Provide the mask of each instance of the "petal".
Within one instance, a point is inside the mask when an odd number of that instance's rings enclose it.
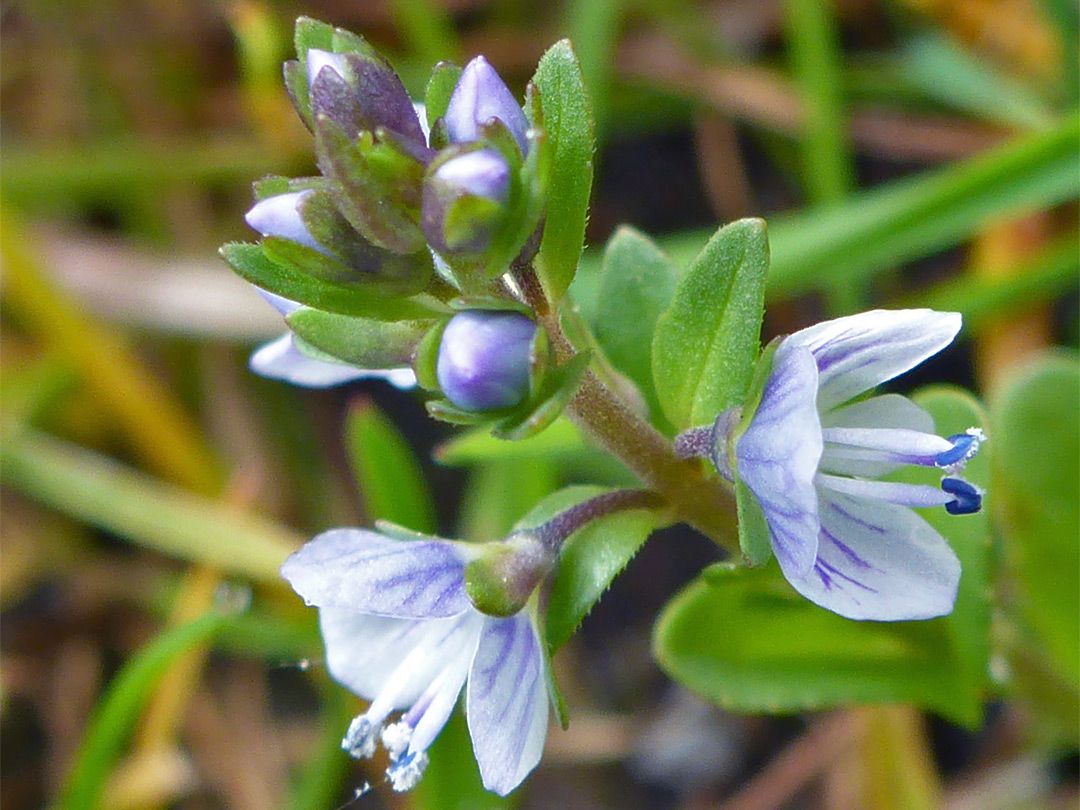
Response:
[[[823,429],[824,447],[823,466],[833,463],[842,463],[846,460],[884,464],[933,466],[940,455],[954,451],[953,443],[935,434],[895,428],[862,428],[837,427]]]
[[[772,546],[787,577],[801,577],[811,570],[816,554],[818,532],[817,493],[813,483],[823,449],[821,429],[815,402],[817,390],[817,370],[812,355],[805,349],[784,343],[776,352],[773,369],[763,391],[761,402],[747,429],[736,441],[737,476],[752,491],[762,508],[769,527]]]
[[[250,356],[249,365],[252,371],[262,376],[309,388],[325,388],[365,378],[383,378],[400,388],[412,387],[415,383],[415,377],[410,369],[368,370],[345,364],[321,360],[309,357],[296,348],[291,332],[260,347]]]
[[[541,756],[548,723],[548,700],[543,668],[541,643],[530,617],[524,611],[507,619],[488,617],[482,632],[470,674],[467,689],[467,720],[484,788],[503,796],[511,792],[537,764]]]
[[[268,303],[277,310],[279,314],[286,317],[302,307],[300,303],[268,291],[259,287],[253,287],[263,298]]]
[[[463,546],[443,540],[396,540],[368,530],[344,528],[322,533],[291,555],[281,567],[281,574],[308,604],[402,618],[436,618],[454,616],[473,608],[465,592],[464,575],[467,553]]]
[[[466,65],[452,93],[444,118],[450,143],[462,143],[477,140],[480,126],[496,118],[506,125],[517,141],[523,153],[528,150],[527,132],[528,124],[522,109],[507,86],[483,56],[477,56]]]
[[[928,619],[947,614],[953,610],[961,571],[959,561],[946,541],[924,520],[908,508],[880,501],[863,500],[822,488],[820,496],[821,535],[815,567],[804,579],[788,579],[797,591],[820,606],[851,619],[889,621]]]
[[[918,310],[877,310],[824,322],[792,334],[783,342],[805,347],[813,353],[819,369],[818,407],[824,412],[912,368],[938,352],[950,343],[961,328],[962,321],[959,313],[945,313],[922,309]]]
[[[303,200],[312,191],[305,190],[275,195],[258,201],[244,216],[248,225],[263,235],[283,238],[303,245],[325,255],[330,255],[326,248],[319,244],[310,233],[300,214],[300,206]]]
[[[466,626],[463,617],[423,620],[390,618],[335,608],[319,608],[320,628],[325,647],[327,668],[334,679],[364,699],[372,701],[387,688],[396,672],[411,652],[419,648],[433,652],[411,666],[389,708],[404,709],[412,705],[445,666],[444,657],[439,654],[440,649],[446,652],[455,650],[473,634],[472,645],[478,635],[479,625]]]
[[[825,413],[821,416],[823,429],[839,427],[850,428],[877,428],[910,430],[922,433],[933,433],[935,428],[932,416],[908,398],[897,394],[885,394],[857,402]],[[830,447],[826,446],[822,457],[821,469],[829,472],[871,478],[882,477],[903,465],[897,463],[874,460],[870,454],[856,454],[849,451],[843,458],[830,454]]]
[[[862,499],[879,500],[903,506],[925,508],[939,507],[958,500],[955,496],[935,486],[861,479],[820,474],[815,478],[818,486]]]
[[[346,72],[344,55],[319,49],[309,48],[306,55],[306,69],[309,89],[309,93],[322,69],[328,68],[343,78]]]

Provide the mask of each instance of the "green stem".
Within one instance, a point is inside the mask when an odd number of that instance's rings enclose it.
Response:
[[[586,434],[630,469],[642,483],[660,495],[672,506],[679,517],[732,552],[738,549],[735,529],[735,506],[733,496],[715,479],[706,478],[700,460],[678,458],[669,440],[635,412],[590,370],[586,370],[579,387],[566,409],[567,417]],[[562,331],[559,314],[551,308],[531,265],[512,267],[517,286],[547,332],[558,363],[565,363],[576,355],[576,351]]]

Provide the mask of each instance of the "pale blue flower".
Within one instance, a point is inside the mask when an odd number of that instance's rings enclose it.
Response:
[[[855,619],[888,620],[926,619],[952,612],[960,576],[960,563],[946,541],[910,507],[945,507],[952,515],[979,511],[982,492],[956,475],[985,438],[977,428],[947,439],[935,435],[932,417],[908,398],[889,394],[852,401],[872,388],[916,366],[948,345],[961,328],[961,315],[928,310],[876,311],[828,321],[793,334],[780,341],[758,406],[748,424],[734,411],[720,415],[713,430],[713,463],[730,478],[733,473],[753,493],[764,513],[773,550],[788,581],[806,598],[834,612]],[[877,479],[909,463],[943,469],[941,488],[883,481]]]
[[[509,617],[488,616],[475,609],[465,590],[465,566],[480,555],[481,546],[436,539],[398,539],[364,529],[337,529],[320,534],[287,559],[280,572],[309,605],[318,606],[328,669],[335,679],[371,703],[367,711],[353,720],[341,746],[355,757],[371,757],[380,741],[392,760],[386,774],[395,790],[408,790],[418,782],[428,761],[427,750],[448,720],[464,686],[468,726],[484,787],[503,796],[512,791],[539,762],[548,724],[548,698],[541,638],[530,606]],[[394,711],[402,712],[397,722],[386,725]]]

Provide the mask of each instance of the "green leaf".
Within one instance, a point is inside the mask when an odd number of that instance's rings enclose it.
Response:
[[[104,456],[24,428],[5,435],[0,451],[0,470],[5,484],[75,519],[106,530],[135,543],[182,560],[206,564],[256,581],[281,585],[278,569],[284,559],[303,542],[294,532],[264,518],[246,514],[121,465]]]
[[[952,649],[952,639],[946,620],[889,623],[857,622],[842,618],[803,599],[785,582],[775,562],[758,569],[734,568],[718,565],[680,592],[663,610],[654,631],[653,650],[660,667],[675,680],[713,702],[735,711],[785,713],[856,703],[911,702],[969,726],[976,722],[981,711]]]
[[[345,426],[345,445],[349,460],[359,485],[369,520],[387,520],[423,533],[435,533],[437,526],[433,499],[419,461],[408,443],[391,421],[372,403],[362,400],[348,411]]]
[[[227,622],[227,617],[217,614],[208,614],[189,623],[165,631],[129,659],[112,681],[90,717],[59,803],[66,810],[94,810],[99,807],[105,782],[153,689],[175,660],[189,650],[203,644]]]
[[[434,68],[425,92],[425,107],[429,125],[445,115],[454,88],[463,69],[449,62],[440,62]]]
[[[562,455],[575,453],[583,447],[581,436],[577,428],[567,420],[560,419],[551,424],[547,429],[527,439],[512,443],[492,437],[486,428],[474,429],[457,435],[435,448],[434,457],[437,462],[449,466],[462,466],[495,461],[557,458]]]
[[[258,287],[313,308],[339,314],[387,320],[423,319],[440,313],[441,305],[429,296],[403,298],[376,294],[358,287],[336,284],[304,274],[296,269],[275,263],[265,256],[260,245],[244,243],[228,243],[219,250],[223,259],[243,278]]]
[[[328,51],[333,51],[334,30],[332,25],[304,16],[297,18],[294,33],[294,43],[298,57],[305,60],[307,51],[312,48]]]
[[[547,191],[546,218],[537,263],[538,274],[548,299],[555,304],[561,299],[574,276],[583,245],[593,173],[593,153],[595,146],[594,123],[579,64],[569,41],[562,40],[551,47],[542,57],[533,80],[539,91],[545,128],[552,147],[552,161]]]
[[[763,311],[764,284],[770,260],[764,221],[744,218],[719,230],[702,250],[678,286],[673,302],[658,319],[652,346],[652,363],[657,396],[666,415],[678,429],[711,423],[721,411],[740,402],[748,387],[759,350],[759,334]]]
[[[1080,616],[1076,607],[1080,602],[1080,546],[1077,542],[1077,527],[1080,523],[1077,495],[1080,485],[1077,461],[1080,454],[1080,374],[1075,354],[1047,355],[1032,363],[1007,384],[993,403],[994,478],[988,498],[1002,526],[1006,554],[1018,591],[1014,604],[1035,642],[1064,682],[1075,686],[1080,679]]]
[[[598,299],[596,337],[607,357],[616,368],[634,382],[644,397],[654,420],[663,420],[663,413],[656,395],[652,365],[652,342],[657,320],[674,298],[682,273],[647,236],[629,226],[621,226],[610,239],[604,253]]]
[[[652,532],[670,522],[670,518],[661,512],[641,509],[615,513],[592,521],[577,531],[565,542],[549,601],[545,624],[548,644],[552,651],[561,647],[579,627],[582,621],[645,542]],[[556,493],[559,506],[553,513],[606,491],[599,488],[573,487]]]
[[[493,430],[494,435],[505,440],[516,441],[537,435],[557,419],[576,392],[581,378],[588,366],[590,357],[589,352],[578,354],[545,376],[537,394],[521,412],[503,419]]]
[[[295,334],[315,348],[345,362],[367,369],[386,369],[411,365],[413,352],[429,324],[425,321],[382,321],[330,313],[308,308],[301,308],[287,316],[286,321]]]

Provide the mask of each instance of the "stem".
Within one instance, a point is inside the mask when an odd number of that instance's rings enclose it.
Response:
[[[616,457],[648,487],[660,495],[672,506],[679,517],[731,551],[738,550],[735,528],[735,506],[733,496],[715,479],[706,479],[700,460],[678,458],[670,441],[636,413],[589,369],[584,373],[580,386],[565,410],[570,420],[607,451]],[[558,361],[561,365],[576,355],[576,351],[564,335],[558,313],[552,309],[544,294],[532,266],[515,264],[511,271],[522,294],[546,330]]]
[[[654,508],[664,505],[664,499],[651,490],[643,489],[619,490],[602,494],[586,500],[567,509],[532,531],[547,549],[557,552],[567,538],[584,525],[600,517],[621,511]]]

